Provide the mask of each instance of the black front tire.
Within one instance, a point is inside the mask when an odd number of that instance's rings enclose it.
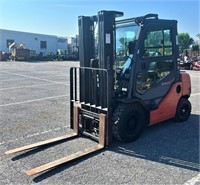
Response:
[[[179,122],[183,122],[187,120],[189,117],[191,113],[191,104],[188,99],[184,98],[181,98],[179,101],[178,105],[177,106],[175,118],[175,120]]]
[[[112,120],[113,121],[113,125],[112,129],[113,137],[120,141],[125,142],[130,142],[134,141],[138,139],[142,133],[146,124],[146,118],[145,114],[144,109],[141,105],[137,104],[122,104],[118,106],[114,112]]]

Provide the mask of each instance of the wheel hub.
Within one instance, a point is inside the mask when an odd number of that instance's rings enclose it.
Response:
[[[128,129],[132,131],[133,130],[136,128],[137,124],[137,119],[135,117],[131,117],[128,122],[127,125]]]

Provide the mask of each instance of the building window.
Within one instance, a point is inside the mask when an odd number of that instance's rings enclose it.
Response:
[[[8,49],[9,47],[13,42],[14,44],[14,40],[12,39],[8,39],[7,38],[6,43]]]
[[[58,38],[57,40],[59,41],[57,42],[64,43],[66,42],[66,39],[62,38]]]
[[[47,49],[47,42],[45,41],[40,41],[40,49]]]

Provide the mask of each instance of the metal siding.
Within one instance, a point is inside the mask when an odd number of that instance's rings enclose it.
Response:
[[[57,51],[57,49],[65,49],[67,48],[67,37],[66,40],[66,44],[58,44],[57,38],[59,38],[59,37],[51,35],[38,34],[34,33],[29,33],[16,31],[6,30],[0,30],[1,36],[1,45],[0,50],[4,52],[9,52],[9,49],[7,48],[6,41],[7,39],[11,39],[15,40],[16,44],[19,44],[24,43],[26,49],[34,49],[38,55],[41,52],[48,54],[48,52],[51,52],[56,53]],[[47,43],[47,49],[40,49],[40,41],[46,41]],[[59,48],[58,47],[59,45]],[[61,48],[62,47],[64,48]]]

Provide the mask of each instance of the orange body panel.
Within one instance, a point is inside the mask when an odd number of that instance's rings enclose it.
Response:
[[[190,95],[191,93],[191,82],[189,74],[185,72],[181,72],[180,77],[180,79],[183,83],[182,90],[182,94],[185,95]]]
[[[180,82],[173,84],[171,88],[167,94],[161,102],[158,109],[154,110],[150,112],[150,124],[148,125],[152,125],[172,118],[175,116],[176,112],[177,105],[181,97],[186,95],[190,96],[191,92],[191,85],[190,76],[186,73],[180,73]],[[177,91],[177,87],[180,86],[181,88],[180,92],[178,94]]]

